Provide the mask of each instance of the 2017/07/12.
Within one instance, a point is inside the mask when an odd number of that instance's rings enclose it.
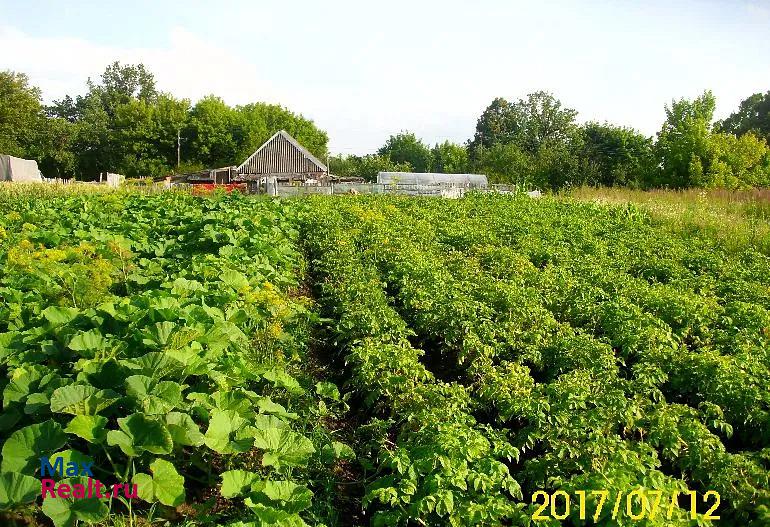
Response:
[[[632,520],[641,520],[646,516],[652,519],[656,518],[660,511],[663,492],[659,490],[651,490],[638,488],[625,495],[625,510],[621,511],[624,493],[620,491],[614,501],[611,517],[614,521],[622,511]],[[570,494],[562,490],[558,490],[550,494],[544,491],[537,491],[532,496],[532,502],[539,505],[531,518],[535,521],[552,519],[563,520],[570,516]],[[598,521],[611,493],[607,490],[577,490],[573,492],[578,499],[579,520],[587,520],[586,509],[587,496],[597,497],[596,509],[592,515],[594,522]],[[680,496],[690,495],[690,519],[697,519],[697,491],[688,491],[684,493],[674,492],[668,502],[665,514],[667,519],[672,519],[673,511],[678,505]],[[714,514],[721,501],[719,493],[710,489],[702,497],[704,503],[708,504],[710,499],[714,497],[714,503],[701,517],[707,520],[717,520],[721,517]],[[550,515],[543,514],[550,504]],[[541,504],[537,501],[541,496],[545,499]],[[563,501],[563,506],[556,502]]]

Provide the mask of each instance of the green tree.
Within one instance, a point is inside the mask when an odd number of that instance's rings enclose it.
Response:
[[[697,166],[702,166],[703,161],[708,155],[711,132],[711,124],[715,107],[715,98],[709,90],[694,100],[680,99],[665,107],[666,119],[658,136],[655,149],[661,168],[657,178],[651,182],[657,186],[667,186],[678,188],[693,186],[700,177],[697,172]]]
[[[142,65],[121,65],[118,61],[107,66],[98,82],[87,80],[88,91],[85,95],[74,98],[67,96],[46,108],[49,116],[74,123],[72,143],[75,171],[78,177],[86,180],[96,178],[100,172],[133,172],[137,165],[143,163],[158,167],[158,160],[133,160],[134,146],[129,140],[142,132],[125,128],[131,124],[125,119],[127,111],[123,108],[139,101],[145,104],[156,104],[158,96],[153,75]]]
[[[469,168],[469,157],[467,149],[463,146],[446,141],[434,146],[431,152],[432,166],[430,171],[442,173],[466,173]]]
[[[362,156],[351,155],[347,156],[332,156],[329,163],[331,173],[336,176],[347,177],[360,177],[369,182],[375,182],[379,172],[409,172],[413,171],[413,167],[408,163],[395,163],[388,157],[372,154]]]
[[[43,117],[40,100],[41,96],[40,90],[36,87],[30,86],[28,77],[24,74],[3,70],[0,74],[0,154],[6,154],[21,157],[29,155],[30,147],[34,142]]]
[[[567,143],[576,130],[575,119],[578,113],[570,108],[563,107],[561,102],[548,92],[539,91],[530,94],[524,99],[511,103],[502,98],[496,98],[484,111],[478,121],[474,138],[471,143],[472,150],[476,151],[480,148],[488,148],[499,143],[516,145],[523,150],[535,154],[543,144]]]
[[[431,166],[431,150],[419,139],[411,132],[403,131],[395,135],[391,135],[384,145],[377,152],[379,156],[387,157],[394,163],[399,164],[408,163],[415,172],[427,172]]]
[[[509,144],[514,142],[514,135],[515,123],[513,122],[515,111],[512,104],[505,99],[497,97],[492,102],[484,111],[477,122],[475,135],[470,145],[473,150],[478,150],[482,148],[490,148],[498,144]]]
[[[488,148],[480,149],[473,164],[473,170],[487,175],[491,182],[498,183],[523,185],[527,187],[534,186],[536,173],[535,166],[535,156],[522,150],[517,144],[496,143]]]
[[[234,130],[239,120],[234,110],[230,107],[219,97],[212,95],[208,95],[197,102],[191,110],[188,125],[184,133],[185,141],[185,159],[190,161],[195,160],[208,167],[216,167],[234,165],[239,157],[238,137],[240,133]]]
[[[739,136],[751,132],[758,136],[763,138],[770,144],[770,90],[765,93],[756,93],[745,99],[741,102],[738,111],[733,113],[725,119],[717,124],[717,129],[723,132],[731,133]]]
[[[117,61],[107,66],[101,77],[101,82],[97,84],[88,79],[89,94],[100,98],[103,108],[111,117],[115,116],[120,106],[127,104],[133,100],[137,100],[145,102],[153,102],[158,95],[153,74],[148,71],[143,64],[133,65],[122,65]]]
[[[641,186],[653,168],[653,140],[630,128],[616,126],[606,123],[589,122],[582,127],[581,132],[582,147],[580,153],[586,174],[587,182],[594,185],[613,186]]]
[[[708,151],[705,159],[693,158],[694,169],[691,175],[694,186],[736,189],[770,185],[770,150],[765,140],[757,137],[752,133],[747,133],[737,137],[731,134],[715,133],[710,138]]]
[[[123,172],[127,177],[148,176],[158,176],[171,172],[176,165],[177,134],[186,124],[190,102],[186,100],[179,100],[168,94],[161,93],[152,101],[140,99],[132,99],[127,103],[118,107],[115,118],[117,143],[123,146],[121,150],[123,157],[120,163]]]
[[[715,104],[715,97],[708,91],[693,101],[683,99],[674,102],[666,110],[667,118],[659,135],[656,146],[661,168],[656,184],[677,187],[718,187],[734,189],[770,184],[770,153],[766,141],[749,132],[737,137],[731,134],[712,131],[711,125]]]
[[[117,145],[113,139],[114,129],[112,120],[101,104],[98,98],[86,96],[78,99],[77,104],[77,116],[74,122],[75,132],[72,143],[75,154],[75,168],[78,179],[89,180],[96,178],[99,173],[107,171],[116,172],[122,168],[118,165],[121,156],[117,150]]]
[[[40,121],[34,144],[30,146],[28,154],[31,158],[37,160],[39,168],[46,177],[69,178],[76,176],[76,157],[73,150],[73,145],[76,133],[76,125],[64,119],[52,117],[44,117]]]

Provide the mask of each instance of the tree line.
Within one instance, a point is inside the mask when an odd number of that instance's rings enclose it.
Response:
[[[188,171],[234,165],[242,161],[279,129],[285,129],[322,160],[327,154],[328,135],[311,121],[280,106],[258,102],[232,107],[214,95],[206,96],[193,105],[188,99],[180,99],[157,89],[154,77],[143,65],[125,65],[115,62],[107,67],[97,82],[88,79],[86,95],[67,96],[48,105],[42,105],[40,89],[30,85],[26,74],[0,71],[0,153],[36,159],[44,176],[93,180],[102,172],[117,172],[130,177],[166,175],[175,171]],[[177,167],[178,156],[182,164]]]
[[[714,122],[715,96],[708,90],[694,100],[678,99],[665,107],[666,118],[656,138],[648,137],[631,128],[605,123],[592,122],[577,124],[577,111],[566,107],[550,93],[540,91],[513,102],[500,98],[495,98],[478,119],[474,137],[463,145],[446,142],[430,147],[409,131],[392,135],[376,154],[361,156],[341,156],[331,158],[332,171],[345,175],[360,175],[374,181],[378,170],[433,172],[476,172],[488,175],[491,181],[548,189],[579,185],[682,188],[691,187],[717,187],[734,189],[770,185],[770,92],[755,94],[741,102],[739,109],[723,121]]]
[[[408,130],[391,136],[376,154],[330,157],[330,172],[342,176],[360,176],[372,182],[380,170],[454,173],[476,172],[488,175],[491,181],[548,189],[585,185],[686,188],[691,187],[741,188],[770,185],[770,91],[749,96],[730,117],[714,123],[715,96],[708,90],[694,100],[678,99],[665,107],[666,119],[654,139],[628,127],[599,122],[577,123],[577,111],[564,105],[549,92],[538,91],[515,101],[496,97],[479,117],[474,136],[463,145],[447,141],[430,146]],[[311,121],[283,107],[259,102],[232,107],[212,94],[194,103],[157,90],[153,74],[142,65],[123,65],[117,62],[108,66],[98,81],[87,80],[85,95],[67,96],[48,105],[42,104],[41,93],[23,73],[0,72],[0,153],[36,159],[45,176],[93,179],[106,170],[131,177],[150,176],[232,165],[241,162],[277,130],[285,129],[322,160],[328,157],[328,135]]]

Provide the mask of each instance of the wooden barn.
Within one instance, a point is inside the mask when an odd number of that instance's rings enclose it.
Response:
[[[328,177],[328,167],[318,159],[289,134],[283,130],[279,130],[240,165],[235,170],[232,181],[242,181],[264,183],[269,177],[279,183],[291,183],[296,182],[309,183],[326,181]]]

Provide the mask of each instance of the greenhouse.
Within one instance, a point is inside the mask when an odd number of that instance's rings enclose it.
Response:
[[[409,185],[432,186],[451,186],[471,188],[486,188],[488,184],[487,176],[478,174],[455,174],[433,173],[393,172],[378,172],[377,184],[392,185]]]

